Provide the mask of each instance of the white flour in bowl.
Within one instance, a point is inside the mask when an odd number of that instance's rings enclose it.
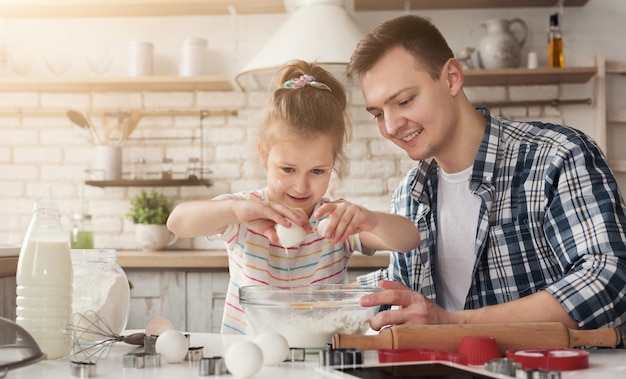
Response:
[[[329,310],[319,309],[314,312],[307,310],[307,315],[297,311],[283,317],[279,317],[274,329],[286,338],[290,347],[309,348],[324,348],[326,344],[331,342],[332,336],[338,333],[347,334],[359,334],[365,332],[369,326],[368,321],[369,317],[372,312],[372,309],[362,308],[364,309]]]

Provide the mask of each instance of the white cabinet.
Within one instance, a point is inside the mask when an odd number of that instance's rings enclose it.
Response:
[[[225,300],[229,279],[229,272],[188,272],[186,280],[187,286],[187,326],[190,331],[208,331],[219,333],[220,331]]]
[[[225,296],[229,277],[228,271],[202,272],[197,272],[181,270],[148,270],[124,269],[131,285],[131,301],[129,322],[127,328],[132,329],[143,329],[152,318],[159,317],[164,317],[170,320],[177,330],[192,332],[210,332],[219,333]]]
[[[15,320],[16,314],[16,281],[15,276],[9,276],[0,278],[0,300],[2,301],[2,305],[1,312],[0,316],[11,320]]]

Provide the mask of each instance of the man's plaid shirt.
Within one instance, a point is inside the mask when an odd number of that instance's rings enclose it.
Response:
[[[476,256],[472,281],[464,308],[472,309],[514,300],[545,289],[554,296],[581,328],[616,327],[626,323],[626,226],[625,205],[605,157],[594,141],[577,130],[562,126],[537,122],[514,122],[493,116],[485,109],[479,109],[487,121],[485,133],[475,161],[469,183],[469,189],[482,200],[474,248],[467,246]],[[420,229],[421,244],[409,253],[392,253],[389,267],[357,278],[360,285],[375,285],[382,279],[400,281],[436,302],[434,258],[437,232],[436,195],[438,166],[434,160],[419,161],[394,192],[391,212],[409,217]]]

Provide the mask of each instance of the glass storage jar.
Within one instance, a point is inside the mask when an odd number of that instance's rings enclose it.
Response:
[[[70,245],[71,249],[94,249],[94,237],[91,225],[91,215],[87,214],[77,213],[73,215],[73,226],[70,235]]]
[[[115,249],[72,249],[71,254],[74,277],[73,282],[73,299],[72,306],[74,315],[72,321],[80,320],[84,324],[80,327],[89,328],[98,328],[109,331],[114,334],[120,334],[125,328],[128,321],[130,300],[130,287],[125,271],[116,263],[117,258]],[[76,317],[78,313],[81,317]]]

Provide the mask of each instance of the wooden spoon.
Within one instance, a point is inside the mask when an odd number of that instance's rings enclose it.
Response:
[[[97,142],[101,144],[102,142],[93,124],[87,116],[77,111],[69,110],[67,113],[68,118],[77,125],[82,128],[86,128],[90,130],[95,137]]]
[[[142,117],[142,112],[137,109],[131,109],[130,112],[128,120],[128,124],[126,128],[122,142],[128,138],[135,129],[137,126],[139,122]]]

